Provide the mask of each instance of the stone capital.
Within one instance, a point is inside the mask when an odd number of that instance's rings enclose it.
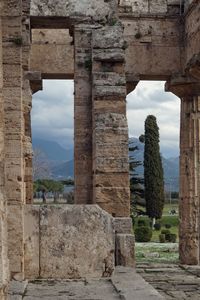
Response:
[[[127,91],[127,95],[133,91],[134,91],[136,87],[140,80],[139,75],[134,75],[134,76],[127,73],[126,76],[126,83]]]
[[[177,77],[173,77],[168,81],[166,82],[165,87],[165,91],[170,92],[171,92],[180,98],[196,96],[200,96],[200,80],[198,81],[193,78],[182,76],[175,76]]]
[[[187,74],[188,74],[196,79],[200,81],[200,51],[199,53],[194,55],[190,60],[187,65],[186,70]]]

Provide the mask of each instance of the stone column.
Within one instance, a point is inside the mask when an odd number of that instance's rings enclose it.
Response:
[[[32,97],[29,78],[33,74],[29,71],[30,65],[30,52],[31,48],[30,33],[30,20],[29,16],[30,8],[30,1],[23,1],[22,7],[23,9],[22,35],[23,35],[22,61],[23,73],[23,86],[22,90],[23,108],[23,112],[24,134],[23,141],[24,177],[24,185],[25,203],[29,204],[33,202],[33,182],[32,161],[33,152],[32,149],[32,145],[31,122]]]
[[[128,130],[126,114],[126,91],[125,68],[124,50],[123,29],[120,23],[118,22],[112,26],[101,27],[93,32],[92,68],[93,90],[93,202],[98,204],[105,210],[114,216],[119,217],[129,217],[130,213],[130,201],[128,151]]]
[[[3,46],[3,76],[4,80],[3,84],[3,97],[5,109],[5,146],[6,160],[5,171],[6,193],[8,217],[8,254],[10,265],[11,276],[22,280],[24,272],[24,241],[23,210],[25,202],[25,196],[24,173],[25,166],[24,153],[24,127],[23,104],[23,74],[26,67],[25,58],[24,45],[26,45],[26,36],[24,28],[27,27],[25,15],[26,5],[30,1],[13,1],[12,5],[10,1],[4,1],[2,22]],[[28,52],[26,56],[28,58]]]
[[[176,82],[169,87],[172,92],[181,98],[181,115],[180,138],[180,184],[179,207],[180,222],[179,231],[179,248],[180,260],[182,264],[191,265],[199,265],[200,261],[200,95],[200,84],[190,82],[180,83]]]
[[[4,291],[8,283],[9,275],[9,267],[7,253],[7,212],[6,207],[5,186],[5,162],[4,139],[4,106],[2,94],[3,84],[3,77],[2,44],[2,29],[1,16],[0,18],[0,299],[4,300]],[[0,2],[0,10],[2,9]]]
[[[92,27],[83,24],[75,27],[74,32],[75,54],[75,65],[74,80],[75,88],[74,111],[74,156],[75,194],[75,204],[85,204],[92,203],[92,97],[91,66],[92,61],[91,44]]]

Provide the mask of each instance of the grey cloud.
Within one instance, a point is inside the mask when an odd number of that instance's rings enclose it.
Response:
[[[69,148],[73,147],[74,109],[74,86],[73,81],[61,81],[49,80],[43,82],[43,91],[36,93],[33,98],[32,121],[32,126],[33,136],[44,139],[57,141],[65,147]]]

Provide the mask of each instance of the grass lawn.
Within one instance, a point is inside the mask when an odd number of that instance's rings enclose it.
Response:
[[[170,204],[169,203],[165,204],[163,211],[163,215],[166,216],[164,215],[169,215],[169,212],[172,210],[174,210],[178,212],[179,206],[178,208],[178,203],[174,203]]]
[[[178,229],[179,219],[178,214],[174,215],[170,215],[169,212],[174,208],[178,213],[178,204],[166,204],[163,213],[163,217],[159,221],[161,225],[161,229],[160,230],[153,230],[153,233],[151,241],[147,243],[136,243],[136,262],[140,263],[144,262],[163,263],[178,263]],[[169,228],[170,232],[177,235],[177,243],[159,243],[159,235],[161,234],[161,230],[166,228],[165,225],[170,223],[171,227]],[[140,216],[134,219],[135,223],[134,226],[134,230],[138,225],[138,221],[143,220],[147,226],[150,226],[150,219],[146,216]]]
[[[178,249],[178,243],[162,243],[164,244],[158,243],[154,243],[150,242],[148,243],[136,243],[136,262],[139,263],[149,263],[147,262],[154,263],[177,263],[179,258]]]
[[[169,227],[170,232],[177,235],[177,243],[178,241],[178,232],[179,218],[178,214],[174,215],[170,215],[169,212],[173,209],[175,209],[178,213],[178,205],[177,203],[175,204],[166,204],[164,208],[163,215],[163,217],[158,222],[162,225],[161,230],[158,230],[160,231],[154,230],[153,231],[153,235],[151,241],[152,242],[159,242],[159,236],[161,233],[161,231],[162,229],[166,229],[165,226],[167,224],[171,225],[170,229]],[[138,220],[144,220],[146,225],[149,226],[150,226],[150,219],[146,216],[140,216],[134,219],[135,222],[134,227],[135,229],[138,225]]]

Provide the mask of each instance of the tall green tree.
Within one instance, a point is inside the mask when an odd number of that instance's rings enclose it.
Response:
[[[138,205],[144,206],[144,178],[140,176],[139,175],[136,170],[137,168],[138,167],[142,165],[142,162],[138,160],[135,159],[134,154],[135,151],[138,150],[138,147],[134,145],[134,144],[130,139],[129,144],[129,166],[130,182],[130,186],[131,202],[131,206],[139,204]]]
[[[161,218],[164,206],[164,183],[162,162],[160,153],[159,140],[159,129],[157,123],[156,116],[150,115],[146,118],[145,125],[145,136],[144,143],[145,141],[144,154],[144,183],[145,189],[146,211],[148,216],[153,220]]]

